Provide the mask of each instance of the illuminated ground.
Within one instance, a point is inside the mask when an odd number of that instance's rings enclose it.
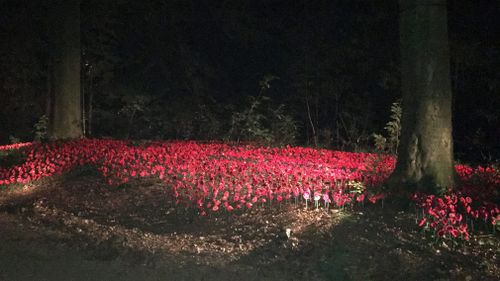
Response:
[[[304,209],[304,206],[287,205],[259,206],[240,215],[230,215],[226,212],[201,218],[189,211],[171,204],[158,181],[145,179],[132,182],[123,188],[109,187],[96,174],[76,172],[65,178],[59,177],[47,180],[25,189],[3,189],[0,193],[0,280],[243,280],[499,280],[499,236],[477,235],[469,242],[461,242],[457,245],[436,243],[418,231],[413,214],[392,212],[387,206],[383,209],[378,205],[350,211]],[[290,238],[286,233],[287,228],[291,230]]]

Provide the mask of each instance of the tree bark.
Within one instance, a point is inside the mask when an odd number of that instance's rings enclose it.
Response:
[[[400,32],[403,106],[401,141],[395,170],[388,181],[388,185],[399,191],[422,191],[441,194],[454,185],[455,176],[453,162],[452,115],[452,101],[447,23],[446,0],[400,0]]]
[[[54,97],[52,113],[53,112],[50,136],[54,139],[59,139],[78,138],[82,136],[80,89],[80,62],[81,58],[80,39],[80,0],[68,0],[66,1],[56,1],[51,8],[53,9],[51,14],[52,20],[51,31],[53,35],[54,50],[52,50],[53,62],[53,87]]]

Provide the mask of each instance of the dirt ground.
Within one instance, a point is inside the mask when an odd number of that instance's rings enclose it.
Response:
[[[355,210],[317,210],[293,204],[256,206],[251,210],[233,214],[225,212],[200,217],[191,210],[172,204],[164,186],[154,180],[136,181],[121,187],[108,187],[99,176],[91,173],[75,173],[71,176],[54,178],[28,186],[0,189],[0,281],[45,280],[193,280],[420,280],[500,280],[499,251],[499,235],[476,234],[471,241],[456,243],[436,241],[419,231],[412,212],[397,212],[386,206],[368,206]]]

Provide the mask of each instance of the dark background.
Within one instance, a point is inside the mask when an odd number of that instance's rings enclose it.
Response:
[[[373,148],[372,133],[380,133],[389,119],[391,104],[400,98],[398,1],[349,0],[293,1],[282,0],[164,1],[140,1],[124,0],[110,1],[84,0],[81,5],[82,93],[85,115],[92,111],[91,132],[87,131],[86,136],[143,139],[194,139],[245,140],[248,136],[235,129],[235,119],[244,115],[256,100],[260,101],[256,128],[263,130],[256,133],[264,136],[284,127],[277,143],[291,142],[304,145],[314,145],[312,127],[317,133],[319,146],[349,150],[368,150]],[[459,160],[473,162],[491,162],[500,158],[500,16],[500,1],[448,0],[448,20],[453,101],[455,154]],[[46,112],[49,67],[48,61],[51,45],[47,13],[51,1],[14,1],[0,0],[0,144],[15,140],[32,141],[35,125]],[[287,138],[293,132],[294,138]]]

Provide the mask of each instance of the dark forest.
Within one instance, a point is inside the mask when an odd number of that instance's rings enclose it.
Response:
[[[145,0],[0,0],[0,249],[0,280],[360,280],[500,280],[500,1],[496,0]]]
[[[81,8],[81,103],[85,137],[108,137],[136,139],[265,140],[278,144],[290,143],[356,151],[374,148],[373,133],[381,133],[390,116],[390,105],[401,100],[398,7],[397,1],[243,1],[83,1]],[[448,1],[448,15],[451,79],[453,95],[453,132],[456,154],[459,159],[478,162],[498,159],[500,136],[498,70],[500,41],[499,5],[497,1]],[[0,142],[7,143],[11,140],[32,141],[34,126],[43,116],[50,117],[50,67],[51,37],[50,20],[47,16],[51,1],[3,1],[1,23],[2,36],[0,74],[2,109],[0,116]],[[257,103],[255,133],[245,134],[244,121],[237,118]]]

